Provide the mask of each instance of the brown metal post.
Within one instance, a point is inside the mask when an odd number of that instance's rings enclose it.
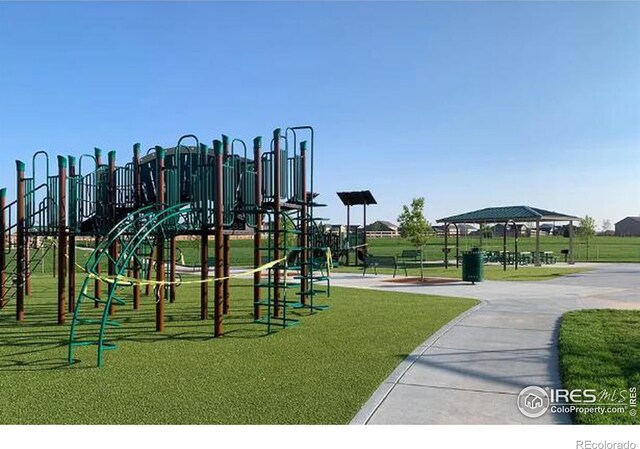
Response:
[[[4,307],[5,303],[5,298],[7,293],[7,289],[6,285],[7,281],[6,272],[6,237],[5,235],[7,227],[5,210],[6,206],[6,188],[2,188],[0,191],[0,308]]]
[[[303,305],[307,305],[307,297],[313,293],[309,291],[309,281],[308,277],[309,271],[308,261],[310,260],[309,247],[309,223],[308,202],[313,200],[313,192],[310,193],[310,198],[307,198],[306,185],[307,187],[306,171],[307,141],[300,142],[300,167],[301,165],[300,181],[302,189],[301,226],[301,238],[300,245],[302,249],[300,255],[300,261],[301,287],[300,300]],[[327,267],[328,271],[332,267]]]
[[[366,202],[363,206],[363,235],[362,246],[364,252],[366,250],[367,236],[367,229],[366,231],[367,223],[367,205]]]
[[[164,249],[164,240],[161,238],[157,238],[156,253],[156,279],[157,283],[156,288],[156,331],[160,332],[164,331],[164,324],[165,276]],[[156,170],[156,198],[158,211],[164,210],[165,204],[165,150],[160,147],[155,147],[157,161]]]
[[[94,148],[95,159],[96,167],[95,187],[97,191],[100,180],[98,175],[99,171],[98,170],[102,163],[102,150],[98,148]],[[101,297],[102,288],[100,279],[96,278],[94,284],[94,297],[98,299]],[[95,248],[100,244],[101,238],[100,236],[95,236]],[[101,275],[101,268],[99,263],[96,267],[96,273],[99,278]],[[98,211],[98,206],[97,202],[100,201],[97,197],[93,199],[96,202],[95,206],[96,214]],[[95,309],[100,307],[100,303],[95,300],[94,305]]]
[[[456,231],[456,268],[459,268],[459,262],[460,258],[459,257],[459,238],[460,232],[458,224],[456,224],[458,223],[454,224]]]
[[[223,272],[224,280],[222,281],[223,301],[223,314],[226,315],[229,313],[230,304],[230,281],[229,277],[230,273],[230,235],[223,235]],[[223,161],[227,164],[230,153],[230,145],[228,136],[222,134],[223,156]],[[235,174],[231,174],[230,176],[235,176]]]
[[[69,224],[69,255],[67,265],[67,272],[69,275],[69,313],[73,313],[76,307],[76,230],[71,228],[71,221]],[[78,196],[76,177],[76,158],[72,156],[69,156],[69,178],[74,185],[75,197],[76,201]],[[69,204],[69,208],[75,207],[75,205]],[[70,197],[70,201],[74,199]]]
[[[109,223],[111,228],[115,227],[116,221],[117,182],[116,180],[116,152],[111,150],[108,154],[108,205]],[[117,243],[114,241],[108,249],[109,255],[110,255],[108,265],[108,275],[112,278],[116,276],[115,264],[115,260],[117,260]],[[115,313],[115,304],[112,302],[109,307],[109,313],[110,315]],[[108,289],[110,296],[115,284],[109,284]]]
[[[569,220],[569,247],[568,264],[572,264],[571,265],[575,264],[574,249],[574,231],[573,220]]]
[[[66,275],[66,252],[67,246],[66,223],[66,188],[67,166],[67,159],[62,156],[58,156],[58,249],[58,315],[57,320],[58,324],[64,324],[65,320],[66,284],[67,280]]]
[[[448,235],[449,223],[445,223],[444,226],[444,246],[443,250],[444,256],[444,261],[445,269],[448,269]]]
[[[133,176],[134,182],[134,195],[135,209],[139,209],[141,206],[141,187],[140,164],[140,144],[136,143],[133,147],[133,166],[134,172]],[[140,285],[136,283],[133,287],[133,307],[135,311],[140,307]],[[140,280],[140,272],[141,268],[139,258],[135,257],[133,263],[133,276],[136,280]],[[141,255],[138,249],[138,256]]]
[[[218,140],[214,140],[215,168],[215,183],[214,188],[215,202],[214,227],[215,237],[214,244],[215,274],[216,280],[214,286],[214,337],[222,336],[222,306],[223,296],[222,281],[218,280],[223,276],[223,214],[224,210],[223,199],[223,164],[222,143]]]
[[[274,130],[273,135],[274,146],[273,167],[274,165],[273,174],[274,216],[272,226],[274,250],[273,249],[274,260],[280,259],[281,255],[280,251],[281,243],[281,205],[280,201],[281,191],[281,162],[280,139],[281,131],[279,128]],[[274,267],[274,282],[273,313],[274,317],[280,317],[280,299],[281,295],[280,288],[280,263]]]
[[[262,265],[261,254],[260,248],[261,244],[262,225],[263,215],[261,212],[262,204],[262,176],[261,149],[262,141],[261,137],[256,137],[253,141],[255,174],[256,172],[254,191],[256,209],[255,214],[254,247],[254,269]],[[253,295],[254,299],[254,320],[260,319],[261,313],[260,307],[261,295],[261,289],[259,285],[261,282],[262,273],[258,271],[254,273],[253,281],[254,281]]]
[[[539,218],[536,222],[535,241],[535,246],[534,263],[536,267],[537,267],[541,266],[540,249],[540,222]]]
[[[347,242],[346,243],[347,250],[346,253],[346,266],[349,266],[350,262],[350,211],[350,207],[348,204],[346,207],[347,217],[347,221],[346,238]],[[357,256],[356,258],[356,266],[357,264]]]
[[[68,262],[67,266],[68,276],[68,309],[69,313],[73,313],[75,309],[75,291],[76,281],[75,276],[76,272],[75,268],[76,260],[76,242],[75,229],[72,229],[69,225],[68,244]],[[68,156],[69,168],[69,178],[74,185],[77,185],[75,180],[76,172],[76,159],[72,156]],[[71,204],[70,207],[73,207],[75,211],[75,205]],[[76,201],[78,193],[76,190]],[[71,198],[72,202],[75,198]]]
[[[201,228],[200,261],[201,270],[200,274],[201,282],[200,286],[201,308],[200,320],[206,320],[208,316],[208,310],[209,284],[208,280],[209,268],[209,247],[208,202],[207,193],[209,189],[207,182],[210,178],[210,173],[208,165],[208,149],[206,145],[200,143],[200,160],[199,175],[200,179],[201,215]]]
[[[515,270],[518,270],[518,257],[519,259],[518,250],[518,238],[519,230],[517,225],[514,221],[513,225],[514,227],[515,250],[515,262],[514,260],[515,266]]]
[[[24,307],[25,285],[25,254],[26,250],[25,245],[25,188],[24,184],[25,172],[25,164],[21,161],[16,161],[17,171],[17,231],[16,276],[16,317],[17,321],[23,321],[25,314]]]
[[[508,221],[504,223],[503,234],[503,271],[507,271],[507,228],[509,221]]]

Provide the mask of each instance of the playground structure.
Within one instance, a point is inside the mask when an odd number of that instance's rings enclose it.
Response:
[[[39,150],[33,157],[30,177],[26,176],[26,163],[17,160],[16,201],[6,203],[6,189],[0,190],[0,270],[0,309],[14,301],[17,321],[25,320],[25,299],[31,292],[31,275],[51,248],[57,249],[57,323],[61,325],[71,316],[68,362],[74,364],[74,348],[97,345],[97,366],[103,365],[103,350],[114,349],[116,344],[106,340],[106,329],[122,324],[114,319],[116,308],[128,302],[120,292],[123,288],[132,288],[132,308],[139,309],[142,294],[149,296],[153,290],[155,305],[155,329],[162,333],[165,323],[165,302],[175,303],[179,284],[177,238],[181,236],[199,237],[200,241],[200,290],[200,320],[210,318],[209,283],[213,283],[213,337],[223,336],[223,318],[230,312],[230,235],[239,230],[252,230],[254,247],[253,286],[253,318],[271,333],[274,326],[284,328],[297,324],[298,320],[287,316],[291,308],[305,308],[313,312],[327,308],[314,302],[315,296],[329,291],[317,288],[316,283],[328,280],[328,275],[317,271],[330,257],[313,211],[323,205],[314,200],[314,129],[308,125],[274,130],[269,150],[263,152],[261,136],[253,139],[253,159],[244,141],[224,136],[210,148],[193,135],[182,135],[174,148],[152,147],[141,157],[141,144],[134,144],[132,161],[117,167],[115,151],[110,151],[104,165],[101,150],[96,148],[93,155],[57,157],[58,173],[50,174],[48,153]],[[84,267],[76,264],[76,243],[78,239],[95,241],[95,245]],[[209,277],[209,248],[211,236],[214,244],[214,277]],[[95,326],[97,335],[89,339],[77,329],[85,325]],[[76,270],[85,277],[78,290],[76,284]],[[100,318],[92,318],[96,309],[102,307]],[[289,270],[298,272],[290,281]],[[44,163],[44,174],[36,168]]]

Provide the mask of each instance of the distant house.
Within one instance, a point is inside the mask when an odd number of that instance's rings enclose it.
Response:
[[[542,223],[539,228],[541,232],[541,235],[552,235],[556,234],[556,235],[560,233],[562,226],[558,226],[554,224],[546,223]]]
[[[332,224],[330,225],[324,225],[325,231],[329,229],[331,233],[336,234],[345,234],[346,236],[347,230],[347,226],[343,224]],[[354,234],[358,232],[362,233],[362,226],[356,225],[350,225],[348,230],[351,235],[356,235]]]
[[[525,237],[531,237],[531,229],[525,224],[516,224],[518,231],[518,236]],[[504,224],[496,224],[493,228],[492,232],[494,237],[500,237],[504,235]],[[509,225],[506,232],[507,236],[514,236],[514,230],[512,225]]]
[[[397,232],[399,228],[398,227],[398,226],[388,221],[384,221],[380,220],[375,222],[368,225],[367,227],[367,231],[390,231]]]
[[[615,236],[640,236],[640,216],[629,216],[616,223],[615,224]]]
[[[475,225],[463,224],[458,224],[458,231],[460,236],[467,235],[473,235],[478,232],[479,228]],[[437,236],[444,236],[445,232],[445,228],[444,225],[433,226],[433,230],[434,230]],[[456,236],[456,227],[453,225],[449,225],[448,235],[452,236]]]
[[[371,224],[367,225],[367,235],[374,237],[394,237],[399,235],[399,227],[391,222],[379,220]]]

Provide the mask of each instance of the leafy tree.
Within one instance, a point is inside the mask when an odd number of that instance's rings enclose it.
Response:
[[[403,205],[402,212],[398,218],[399,229],[401,237],[405,238],[414,246],[420,249],[420,271],[421,279],[424,279],[423,260],[424,248],[428,241],[429,237],[433,232],[431,225],[424,216],[424,209],[425,201],[423,197],[419,197],[412,200],[410,207]]]
[[[586,256],[587,262],[589,259],[589,242],[590,238],[596,234],[596,224],[594,219],[587,214],[586,216],[580,219],[580,224],[578,230],[578,236],[582,238],[586,241]]]

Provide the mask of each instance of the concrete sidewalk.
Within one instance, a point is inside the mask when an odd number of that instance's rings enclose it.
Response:
[[[385,282],[388,276],[363,276],[355,274],[332,274],[332,284],[338,286],[473,298],[481,300],[481,304],[446,326],[416,349],[384,382],[354,418],[352,424],[537,424],[570,423],[569,416],[548,414],[536,419],[527,418],[520,413],[516,405],[516,397],[523,387],[533,385],[556,388],[561,386],[558,368],[557,333],[561,316],[568,310],[588,308],[640,308],[640,265],[636,264],[596,265],[592,271],[541,282],[489,281],[474,285],[460,283],[425,286],[410,286]]]

